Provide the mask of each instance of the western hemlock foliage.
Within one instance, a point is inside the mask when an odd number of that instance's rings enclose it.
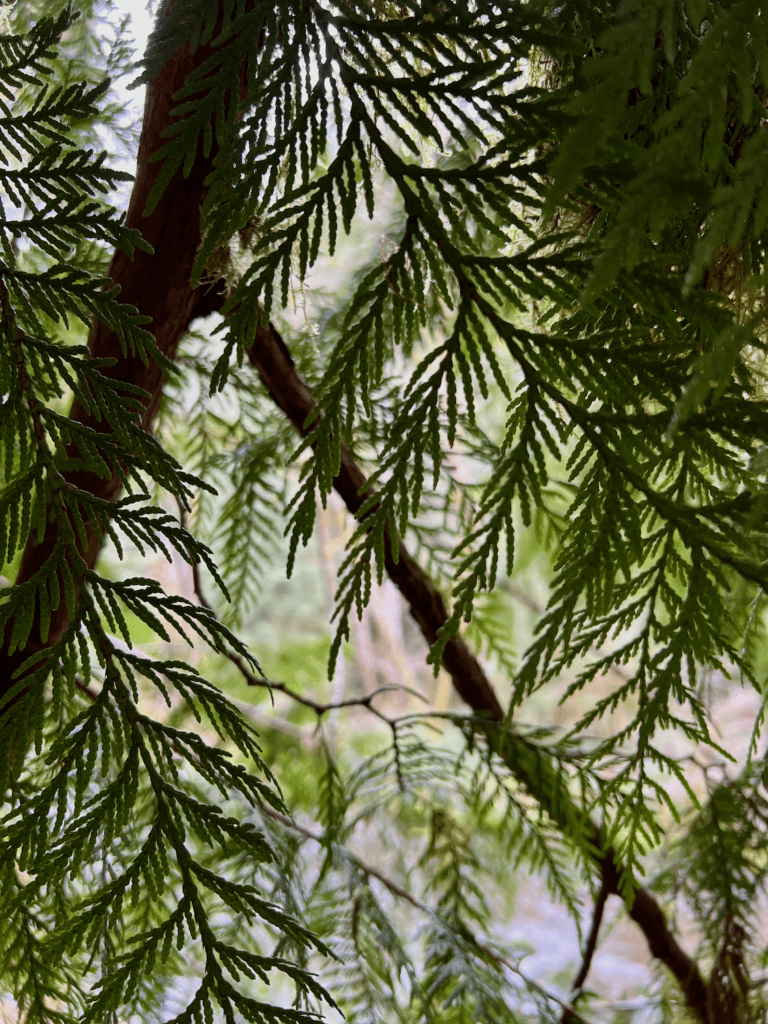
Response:
[[[596,934],[606,896],[618,895],[681,990],[661,1007],[712,1024],[764,1013],[751,975],[764,964],[754,931],[765,878],[766,795],[760,706],[745,762],[713,725],[702,679],[708,674],[765,692],[760,645],[768,580],[765,374],[766,118],[768,31],[760,3],[344,0],[175,1],[161,6],[139,80],[155,84],[186,41],[191,62],[158,149],[140,158],[159,170],[146,199],[148,217],[205,167],[200,240],[189,282],[219,315],[214,334],[191,333],[177,358],[159,347],[153,320],[122,301],[105,265],[108,252],[152,250],[109,202],[128,179],[94,149],[109,89],[86,68],[76,81],[56,74],[77,25],[77,10],[18,20],[0,40],[2,505],[0,547],[9,583],[0,597],[5,678],[0,699],[0,774],[8,808],[1,825],[4,982],[25,1020],[332,1021],[434,1022],[551,1020],[568,1011],[521,971],[517,953],[495,939],[482,875],[490,859],[538,871],[577,922],[588,895]],[[358,516],[338,575],[329,676],[378,579],[397,581],[430,645],[429,663],[446,669],[472,713],[386,715],[383,745],[348,759],[270,736],[268,757],[244,715],[192,662],[152,658],[135,643],[137,627],[225,654],[253,686],[266,683],[253,652],[235,632],[258,597],[259,575],[285,535],[290,576],[334,487]],[[279,337],[273,324],[298,296],[320,258],[333,255],[365,218],[388,218],[384,239],[332,296],[312,338]],[[534,531],[553,560],[548,599],[527,649],[517,657],[510,642],[509,586]],[[198,601],[167,594],[149,577],[113,578],[93,565],[103,543],[176,557],[194,568]],[[429,838],[398,883],[353,852],[355,828],[407,830],[414,820]],[[525,726],[521,709],[549,685],[580,710],[567,733]],[[702,936],[695,963],[671,940],[661,909],[681,892]],[[697,793],[670,734],[725,761]],[[130,374],[155,360],[167,379],[156,435],[145,429],[155,399]],[[97,356],[83,343],[93,318],[114,333],[114,358]],[[468,643],[506,678],[501,708]],[[172,710],[168,720],[149,715],[137,681],[158,691]],[[641,879],[660,843],[668,860],[649,893]],[[209,579],[233,602],[221,618],[202,595]],[[421,926],[401,924],[390,902],[405,901]],[[94,481],[116,479],[117,499],[100,497]],[[330,708],[304,693],[295,695],[320,719]],[[447,610],[411,550],[451,598]],[[291,798],[319,824],[291,820]]]

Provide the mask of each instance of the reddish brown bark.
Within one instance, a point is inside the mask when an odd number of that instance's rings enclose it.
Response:
[[[151,162],[152,155],[165,143],[161,133],[172,123],[173,95],[181,88],[190,73],[210,55],[210,47],[199,47],[193,57],[186,42],[148,85],[134,184],[126,219],[127,227],[138,229],[154,250],[153,256],[138,249],[132,259],[120,249],[114,255],[107,274],[121,288],[120,299],[152,319],[147,328],[152,332],[159,350],[173,360],[180,340],[194,319],[208,314],[222,302],[215,287],[190,287],[191,271],[200,240],[200,208],[205,193],[204,182],[212,167],[213,153],[206,159],[200,153],[186,179],[179,169],[151,215],[144,217],[144,209],[163,162]],[[118,337],[96,320],[89,336],[89,348],[94,356],[116,358],[116,364],[102,372],[142,388],[150,395],[141,417],[142,428],[150,430],[162,395],[164,381],[162,369],[155,360],[146,365],[139,357],[123,356]],[[47,647],[62,635],[70,622],[64,601],[52,614],[49,638],[43,645],[36,622],[26,647],[10,656],[0,651],[0,694],[9,683],[14,670],[32,654]],[[58,522],[50,516],[46,533],[40,544],[33,535],[27,543],[17,578],[18,583],[28,580],[47,562],[57,538]],[[69,484],[110,502],[117,498],[123,485],[117,474],[107,479],[85,471],[71,471],[64,476]],[[80,551],[88,567],[94,567],[101,546],[98,536],[87,526],[87,543]],[[75,400],[69,417],[98,431],[108,429]]]
[[[641,887],[636,890],[628,913],[644,934],[652,955],[666,966],[677,980],[690,1008],[702,1024],[722,1024],[712,1018],[708,1008],[708,989],[696,963],[682,948],[668,926],[663,910],[649,891]],[[298,432],[305,437],[304,423],[317,404],[311,390],[299,373],[281,337],[271,325],[259,327],[254,344],[248,353],[250,360],[273,399],[291,421]],[[385,544],[387,573],[400,590],[428,643],[432,644],[449,617],[441,593],[400,541],[398,562],[393,559],[389,543]],[[497,722],[504,719],[503,709],[486,674],[461,637],[454,637],[446,645],[442,661],[460,698],[477,714]],[[352,513],[358,512],[369,490],[365,476],[347,447],[342,444],[341,467],[333,486]],[[614,851],[610,849],[595,856],[607,892],[618,896],[621,867]],[[568,811],[572,819],[581,819],[588,838],[598,852],[602,847],[600,828],[590,820],[585,821],[579,810],[572,806]],[[511,751],[501,744],[500,749],[512,771],[521,781],[525,781]]]

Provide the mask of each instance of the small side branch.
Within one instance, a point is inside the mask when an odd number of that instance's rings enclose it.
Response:
[[[597,946],[600,927],[602,922],[605,905],[609,894],[609,888],[605,878],[603,877],[594,905],[590,930],[586,942],[582,962],[571,988],[572,1002],[575,1004],[585,984]],[[569,1009],[565,1009],[560,1020],[560,1024],[574,1024],[577,1019]]]
[[[313,710],[319,718],[329,711],[343,708],[362,707],[387,723],[390,727],[394,727],[396,723],[380,712],[373,703],[378,696],[398,688],[391,685],[382,686],[361,698],[350,698],[334,702],[319,702],[296,691],[285,684],[261,678],[255,675],[242,658],[232,651],[224,651],[225,656],[238,670],[249,686],[266,688],[273,692],[281,692],[294,701]],[[212,616],[217,617],[217,613],[208,600],[203,590],[198,563],[192,563],[192,576],[194,592],[199,602]],[[182,503],[178,501],[180,525],[186,526],[186,511]]]

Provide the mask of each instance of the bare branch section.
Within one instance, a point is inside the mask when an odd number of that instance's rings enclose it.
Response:
[[[270,325],[258,327],[255,343],[247,354],[273,399],[291,421],[298,432],[304,435],[303,424],[317,404],[309,387],[297,371],[289,352],[277,331]],[[440,591],[432,581],[400,541],[398,562],[392,557],[390,542],[386,544],[386,571],[406,599],[413,616],[430,646],[437,640],[437,632],[449,617]],[[487,677],[461,637],[455,637],[447,642],[443,656],[443,665],[448,672],[459,695],[474,710],[499,722],[504,718],[504,711]],[[333,484],[353,515],[361,508],[368,490],[366,477],[346,446],[342,445],[341,469]]]
[[[592,917],[591,925],[585,946],[582,963],[572,985],[572,1002],[575,1004],[585,984],[598,943],[599,932],[602,921],[605,906],[609,892],[605,879],[603,879],[596,897]],[[575,1018],[573,1012],[570,1008],[565,1008],[561,1017],[560,1024],[574,1024]]]
[[[190,73],[210,56],[211,48],[200,46],[192,56],[188,43],[183,44],[148,86],[138,154],[136,175],[125,225],[140,230],[145,240],[154,248],[154,255],[136,249],[133,260],[122,249],[115,252],[107,274],[120,289],[120,300],[137,308],[139,312],[152,318],[149,327],[162,354],[173,360],[180,340],[194,319],[210,313],[222,302],[216,288],[190,288],[191,271],[201,238],[200,209],[205,192],[203,184],[215,158],[215,146],[207,158],[199,151],[187,177],[177,172],[153,212],[145,218],[143,210],[163,164],[150,160],[164,142],[163,132],[172,122],[173,95],[182,87]],[[162,395],[164,381],[162,369],[154,360],[146,364],[138,357],[124,357],[118,337],[96,320],[89,336],[89,348],[94,357],[116,359],[115,365],[101,372],[140,387],[149,394],[140,423],[144,429],[150,430]],[[48,643],[41,643],[37,622],[26,647],[10,657],[0,651],[0,695],[9,684],[15,669],[32,654],[55,642],[65,631],[70,621],[63,596],[59,607],[52,612]],[[49,515],[47,531],[41,543],[32,535],[25,548],[16,583],[28,581],[45,563],[54,549],[58,532],[57,518]],[[123,486],[117,474],[106,478],[82,470],[63,473],[68,484],[108,501],[115,501]],[[81,546],[81,554],[90,569],[94,566],[102,543],[86,519],[87,543]],[[69,417],[100,432],[108,428],[75,400]]]
[[[716,1024],[708,1009],[707,985],[695,962],[680,945],[668,926],[663,910],[649,891],[639,887],[627,912],[643,932],[652,955],[666,966],[675,977],[690,1009],[703,1024]],[[303,425],[317,405],[311,390],[299,373],[285,344],[277,331],[271,324],[260,326],[248,356],[274,401],[286,415],[300,434],[306,435]],[[385,544],[386,571],[405,599],[427,642],[431,645],[449,616],[439,590],[410,554],[401,539],[398,562],[392,556],[390,543]],[[454,637],[445,647],[442,662],[462,700],[480,716],[501,724],[504,711],[484,671],[461,637]],[[546,808],[559,824],[581,822],[586,837],[595,849],[594,859],[607,893],[618,896],[622,866],[613,850],[603,851],[600,828],[573,805],[564,806],[561,792],[556,806]],[[370,489],[365,476],[347,447],[342,445],[340,471],[334,482],[335,489],[353,515],[360,509]],[[528,768],[518,762],[514,746],[501,740],[500,752],[516,778],[535,795],[536,786]]]

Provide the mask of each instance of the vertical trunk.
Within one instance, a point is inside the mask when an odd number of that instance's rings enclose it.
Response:
[[[199,47],[193,56],[186,42],[148,85],[134,184],[127,214],[127,226],[139,229],[154,250],[152,255],[137,249],[133,259],[120,249],[114,253],[108,274],[121,289],[120,299],[151,318],[149,327],[162,354],[173,360],[180,340],[194,319],[212,311],[220,301],[214,287],[190,287],[191,270],[200,241],[200,208],[205,193],[204,182],[213,165],[214,154],[205,159],[200,152],[186,178],[178,170],[153,212],[145,218],[144,208],[160,171],[161,162],[151,163],[152,155],[164,144],[163,132],[172,122],[173,95],[182,87],[189,74],[210,55],[210,47]],[[89,336],[89,349],[95,357],[116,359],[115,365],[103,372],[140,387],[150,394],[141,416],[141,427],[150,431],[159,404],[164,382],[161,367],[152,360],[147,366],[139,357],[123,356],[118,337],[96,320]],[[59,639],[70,623],[64,599],[52,613],[48,641],[42,644],[37,618],[26,647],[12,655],[0,651],[0,696],[11,681],[12,674],[29,656]],[[21,563],[16,582],[28,581],[44,564],[55,546],[58,530],[56,519],[49,515],[47,531],[42,541],[30,535]],[[64,474],[68,484],[110,502],[118,497],[122,484],[117,474],[107,479],[79,469]],[[69,417],[99,432],[106,429],[104,423],[96,420],[77,400],[73,402]],[[87,526],[87,543],[79,551],[89,568],[94,566],[102,543],[92,529]],[[10,637],[12,621],[5,632]]]

